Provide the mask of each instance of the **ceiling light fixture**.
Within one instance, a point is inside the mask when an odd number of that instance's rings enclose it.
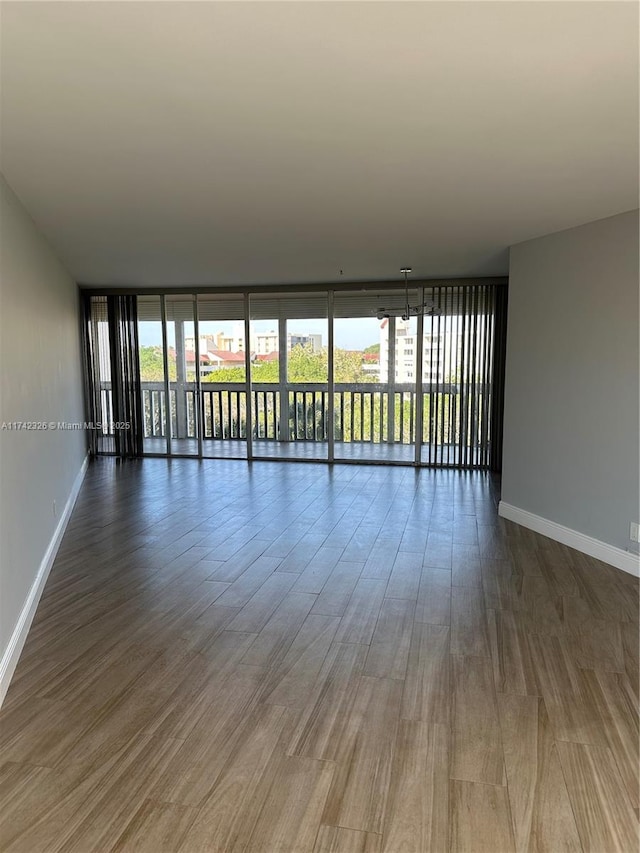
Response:
[[[403,309],[383,308],[379,308],[377,312],[377,319],[380,320],[392,317],[399,317],[407,322],[412,317],[421,315],[426,316],[436,316],[441,314],[441,310],[432,304],[423,303],[420,305],[412,306],[409,302],[408,276],[412,271],[411,267],[406,267],[399,270],[404,277],[405,291],[405,305]]]

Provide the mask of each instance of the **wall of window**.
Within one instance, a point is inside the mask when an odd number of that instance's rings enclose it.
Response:
[[[131,377],[133,398],[140,401],[143,428],[142,445],[144,455],[192,456],[202,458],[266,458],[423,465],[439,467],[499,469],[501,451],[501,420],[505,335],[506,279],[434,283],[406,290],[387,286],[315,291],[268,291],[141,294],[132,300],[137,306],[137,351]],[[119,420],[111,392],[110,374],[118,365],[110,343],[109,300],[116,298],[87,290],[88,339],[99,387],[95,389],[107,425]],[[98,453],[115,452],[108,430],[93,443]]]

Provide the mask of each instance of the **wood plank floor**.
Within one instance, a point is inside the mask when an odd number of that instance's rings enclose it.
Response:
[[[638,850],[638,580],[502,519],[496,513],[499,482],[486,474],[356,466],[147,459],[122,465],[102,458],[91,465],[0,716],[0,849],[5,853],[143,851],[263,851],[267,853],[483,853],[609,852]]]

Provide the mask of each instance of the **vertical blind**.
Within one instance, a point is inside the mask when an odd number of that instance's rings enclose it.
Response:
[[[137,311],[136,296],[90,296],[84,294],[85,357],[88,419],[91,425],[89,432],[90,452],[114,455],[123,458],[136,458],[143,454],[143,425],[140,380]]]
[[[492,284],[470,285],[461,284],[425,288],[425,303],[434,305],[436,314],[424,317],[423,410],[423,463],[437,467],[488,468],[499,469],[501,453],[501,431],[496,430],[501,421],[501,398],[496,396],[504,369],[504,327],[496,324],[496,311],[506,300],[506,288]]]
[[[90,296],[83,294],[83,326],[85,350],[85,391],[87,418],[90,425],[89,432],[89,450],[92,455],[115,453],[115,443],[113,427],[113,413],[111,401],[111,360],[108,319],[108,305],[106,296]]]

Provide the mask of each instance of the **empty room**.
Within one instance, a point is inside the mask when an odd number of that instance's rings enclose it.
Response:
[[[42,2],[1,0],[0,13],[0,850],[14,853],[636,853],[639,843],[640,352],[639,347],[639,5],[633,2]]]

